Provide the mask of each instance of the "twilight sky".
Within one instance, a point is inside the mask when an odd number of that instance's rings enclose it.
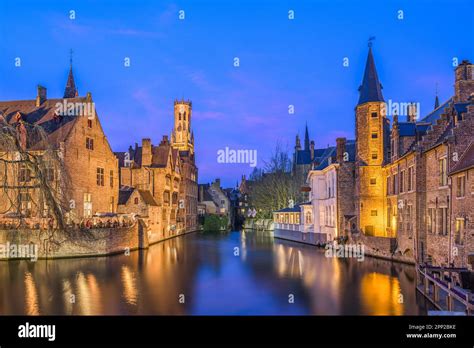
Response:
[[[91,92],[105,131],[114,151],[123,151],[143,137],[150,137],[155,144],[172,129],[174,98],[193,100],[193,122],[200,182],[208,182],[220,176],[225,186],[234,185],[241,175],[250,173],[252,169],[248,164],[223,164],[217,162],[217,151],[224,148],[258,150],[258,166],[269,156],[278,140],[292,152],[296,133],[304,134],[305,121],[318,148],[333,145],[337,136],[354,137],[354,110],[365,64],[368,36],[375,36],[374,56],[385,99],[400,102],[420,102],[422,116],[432,110],[437,82],[441,103],[453,94],[453,58],[474,60],[474,16],[470,0],[394,0],[374,1],[310,0],[168,1],[112,0],[108,1],[0,0],[0,100],[35,99],[37,83],[46,86],[50,98],[62,98],[69,66],[69,49],[74,49],[74,72],[80,96]],[[288,114],[288,105],[295,105],[295,114]],[[288,10],[294,10],[295,19],[288,20]],[[124,67],[125,57],[130,57],[131,67]],[[185,11],[185,20],[178,19],[180,9]],[[234,67],[234,57],[240,58],[240,67]],[[349,67],[342,66],[344,57],[349,58]],[[21,67],[15,67],[16,57],[21,58]],[[70,10],[75,10],[75,19],[70,19]],[[399,10],[403,10],[403,19],[399,19]]]

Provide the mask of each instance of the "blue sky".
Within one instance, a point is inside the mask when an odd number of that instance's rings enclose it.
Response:
[[[51,1],[0,0],[0,100],[34,99],[38,83],[48,87],[48,97],[62,97],[67,76],[70,49],[74,49],[74,71],[80,95],[91,91],[105,131],[114,151],[123,151],[143,137],[151,137],[155,144],[172,129],[173,100],[182,97],[193,100],[193,120],[200,182],[208,182],[219,176],[225,185],[234,185],[239,178],[253,169],[246,164],[217,164],[217,151],[224,148],[257,150],[259,165],[268,157],[278,141],[292,150],[296,133],[303,136],[305,121],[318,148],[333,145],[337,136],[354,137],[354,110],[365,64],[368,36],[377,36],[373,46],[376,64],[386,100],[420,102],[422,115],[432,109],[437,83],[441,102],[453,95],[453,58],[474,60],[474,18],[470,0],[317,1],[313,0],[193,1]],[[288,10],[295,10],[295,20],[288,20]],[[240,68],[233,67],[234,56],[240,58]],[[124,67],[124,57],[131,58],[131,67]],[[288,114],[289,104],[295,105],[295,115]],[[21,58],[22,67],[14,66],[16,56]],[[178,19],[179,10],[185,10],[185,20]],[[70,9],[77,13],[74,21],[69,18]],[[344,57],[349,58],[349,68],[342,65]],[[403,20],[397,19],[399,10],[403,11]]]

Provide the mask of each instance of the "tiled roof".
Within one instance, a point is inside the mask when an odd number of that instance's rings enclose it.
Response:
[[[119,191],[119,197],[118,204],[121,205],[126,205],[131,196],[136,189],[132,187],[122,187]],[[145,204],[152,206],[158,206],[150,191],[146,190],[137,190],[141,198]]]
[[[71,130],[80,116],[56,116],[56,103],[64,103],[64,99],[46,99],[38,108],[36,105],[36,100],[8,101],[4,102],[0,102],[0,116],[4,118],[7,123],[11,125],[16,125],[18,121],[15,116],[20,115],[22,120],[27,124],[34,126],[40,126],[42,131],[44,131],[45,139],[40,138],[37,133],[31,134],[32,128],[28,127],[30,131],[27,138],[27,149],[34,150],[43,150],[50,146],[54,148],[58,148],[60,142],[64,142],[67,138]],[[73,98],[68,100],[69,103],[87,103],[87,99],[84,97]]]
[[[337,149],[334,145],[333,147],[329,147],[325,149],[319,149],[322,150],[321,155],[315,158],[314,163],[315,163],[314,170],[321,170],[325,168],[330,165],[329,158],[331,158],[331,163],[335,163],[335,159],[337,151]],[[349,154],[348,162],[355,162],[355,140],[346,140],[345,151]]]
[[[288,208],[284,208],[280,210],[275,211],[276,213],[285,212],[300,212],[301,210],[300,206],[295,204],[293,208],[286,207]]]
[[[119,195],[118,204],[121,205],[126,205],[130,197],[134,191],[136,189],[129,187],[121,187],[119,191]]]
[[[437,121],[436,120],[440,118],[441,114],[445,111],[445,108],[449,106],[449,105],[452,101],[452,98],[450,98],[436,109],[432,111],[427,115],[418,121],[417,123],[428,123],[432,124]]]
[[[457,164],[455,165],[454,166],[450,172],[450,174],[452,174],[469,169],[470,168],[474,167],[474,141],[470,143],[470,144],[460,158]]]
[[[299,165],[307,164],[311,164],[311,154],[310,150],[300,150],[296,152],[296,164]]]

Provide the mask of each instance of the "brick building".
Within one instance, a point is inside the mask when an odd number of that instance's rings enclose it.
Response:
[[[157,203],[159,214],[159,221],[149,220],[156,224],[149,226],[152,241],[169,237],[181,233],[197,230],[197,169],[194,156],[194,139],[191,129],[191,102],[175,101],[174,114],[175,123],[171,141],[165,135],[158,146],[153,146],[150,139],[143,139],[141,146],[130,147],[128,152],[116,153],[120,160],[121,205],[120,210],[131,212],[139,214],[143,209],[139,204],[134,208],[129,206],[130,202],[128,195],[130,188],[135,188],[141,191],[149,192],[153,199],[149,204]],[[142,202],[138,196],[138,203]]]
[[[17,212],[25,216],[40,217],[50,216],[52,207],[41,201],[38,186],[43,177],[47,177],[48,185],[56,195],[56,199],[61,203],[60,208],[69,222],[78,222],[97,213],[116,212],[118,199],[118,162],[112,151],[101,124],[90,92],[81,98],[76,88],[71,65],[63,98],[48,99],[46,87],[38,86],[36,99],[0,102],[0,121],[5,123],[19,130],[21,145],[24,150],[38,160],[46,156],[59,159],[60,165],[36,172],[31,163],[27,165],[17,164],[22,168],[12,169],[8,178],[2,178],[2,182],[8,181],[9,185],[2,186],[14,187],[21,192],[5,189],[0,192],[0,214]],[[17,158],[17,153],[8,153],[8,149],[0,149],[0,158]]]
[[[468,208],[453,200],[453,184],[448,175],[473,139],[474,130],[473,103],[474,83],[471,63],[464,61],[455,69],[455,85],[454,96],[440,106],[436,96],[435,109],[422,118],[417,120],[419,112],[414,104],[407,107],[406,121],[402,122],[397,114],[392,115],[392,126],[390,130],[387,112],[371,49],[370,48],[356,112],[356,134],[357,150],[356,161],[355,204],[357,211],[357,225],[364,241],[377,254],[406,260],[445,266],[453,265],[454,260],[453,251],[466,255],[470,252],[456,245],[453,230],[464,231],[464,223],[454,221],[454,213],[468,215]],[[464,267],[468,266],[466,256],[463,257],[458,264]]]

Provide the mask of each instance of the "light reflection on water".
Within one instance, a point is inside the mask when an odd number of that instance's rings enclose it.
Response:
[[[310,314],[323,315],[357,314],[370,315],[391,315],[426,314],[425,303],[415,292],[415,271],[414,267],[366,257],[362,263],[354,259],[325,258],[323,250],[314,247],[281,240],[274,240],[269,232],[248,232],[197,233],[169,240],[152,246],[149,250],[125,255],[109,257],[40,261],[33,263],[26,261],[0,262],[0,314],[28,314],[33,315],[68,314],[89,315],[112,314],[151,314],[274,315]],[[290,294],[295,303],[289,303]]]

